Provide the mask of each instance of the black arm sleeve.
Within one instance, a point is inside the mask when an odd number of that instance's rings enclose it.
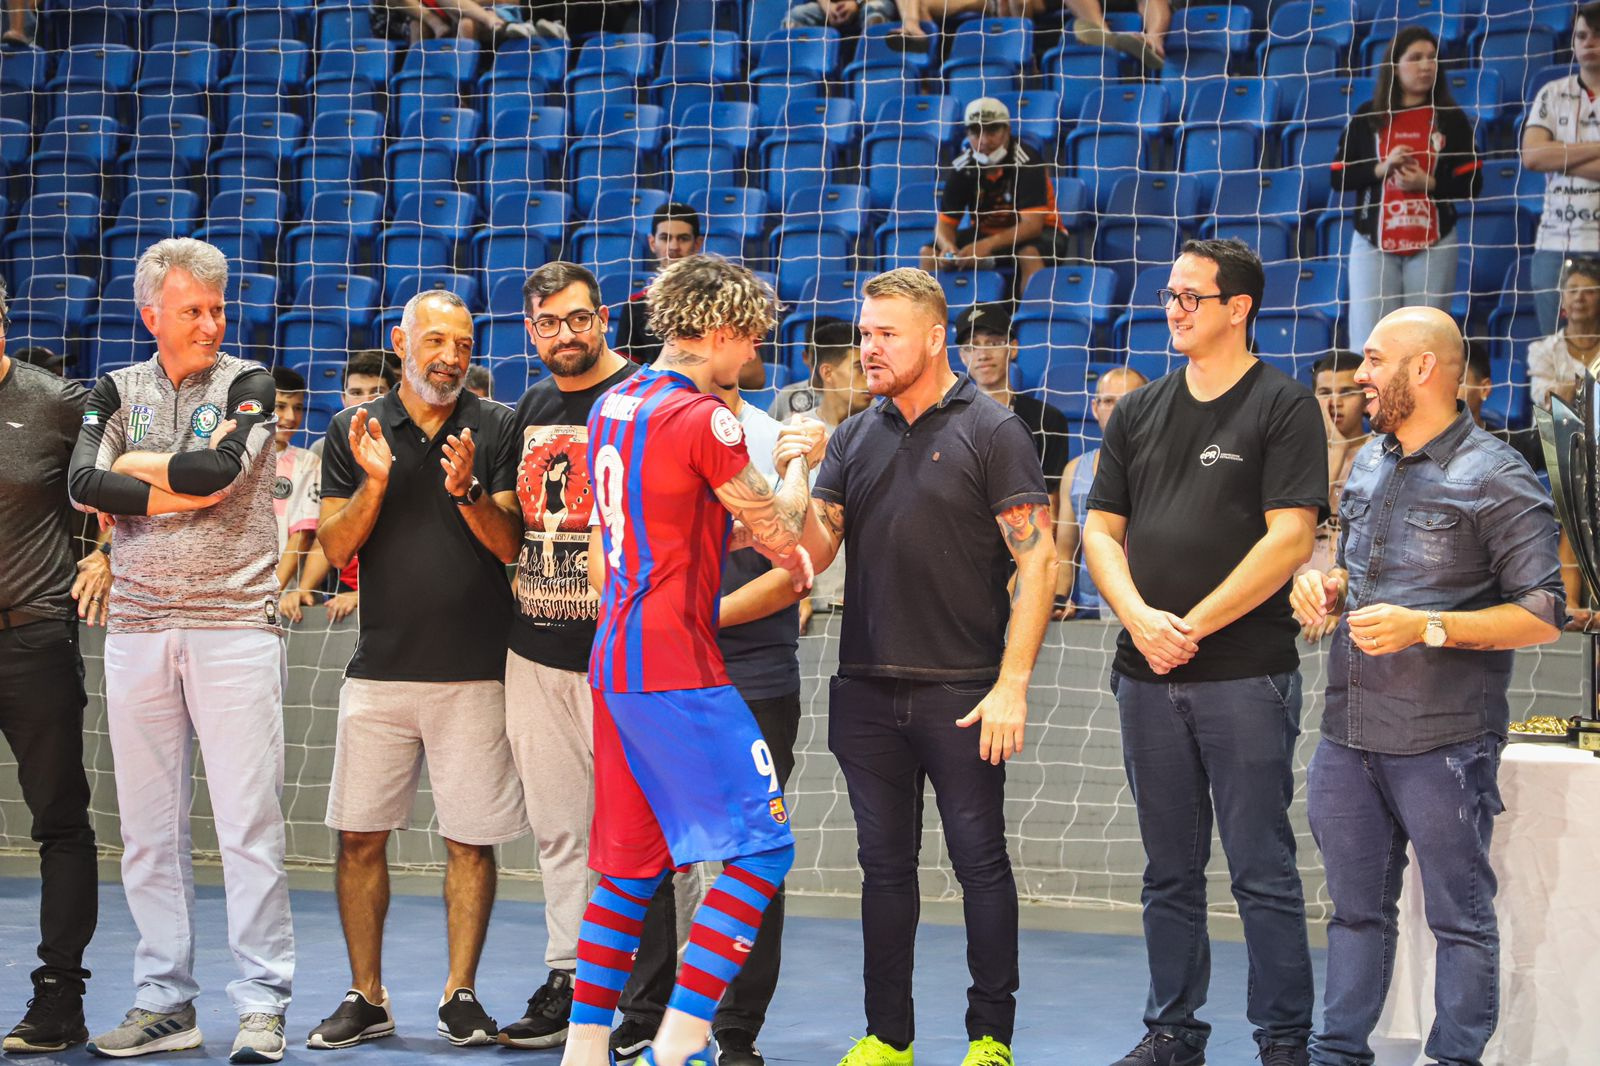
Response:
[[[69,494],[76,506],[115,515],[147,515],[151,487],[134,478],[99,467],[98,461],[109,423],[118,416],[121,404],[119,389],[108,374],[99,380],[90,395],[69,466]]]
[[[275,418],[275,386],[271,375],[263,369],[244,372],[231,384],[227,400],[227,418],[236,422],[236,427],[213,448],[175,454],[168,463],[168,481],[174,492],[196,496],[207,496],[227,488],[240,474],[271,436],[270,432],[259,433],[253,443],[250,436],[263,424]]]
[[[1371,113],[1371,104],[1361,106],[1352,118],[1341,139],[1335,161],[1331,166],[1331,180],[1333,189],[1346,192],[1363,190],[1381,184],[1382,180],[1374,172],[1379,160],[1376,155],[1377,143]]]

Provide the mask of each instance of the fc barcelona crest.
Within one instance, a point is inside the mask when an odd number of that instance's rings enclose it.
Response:
[[[773,820],[780,825],[788,823],[788,816],[782,796],[769,800],[769,811]]]

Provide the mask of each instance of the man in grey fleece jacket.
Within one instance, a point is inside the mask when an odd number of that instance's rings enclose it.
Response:
[[[122,1025],[89,1041],[89,1051],[109,1058],[193,1048],[203,1040],[195,1019],[193,895],[188,814],[192,792],[191,740],[199,735],[225,875],[230,946],[242,974],[227,989],[241,1020],[232,1062],[274,1062],[284,1053],[283,1016],[290,998],[294,953],[284,859],[282,694],[287,664],[276,612],[276,534],[273,504],[274,382],[262,366],[221,353],[227,263],[220,250],[191,238],[158,241],[141,256],[135,274],[135,298],[158,349],[152,360],[101,377],[89,398],[68,479],[74,504],[116,522],[111,616],[105,650],[107,706],[124,846],[122,882],[141,937],[134,961],[136,998]]]

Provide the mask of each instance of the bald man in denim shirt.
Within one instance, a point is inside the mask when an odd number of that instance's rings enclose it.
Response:
[[[1425,1049],[1429,1062],[1477,1064],[1497,1024],[1499,940],[1493,902],[1497,879],[1488,861],[1493,819],[1502,809],[1496,779],[1509,716],[1507,693],[1515,649],[1554,641],[1566,619],[1551,499],[1516,450],[1477,426],[1455,400],[1464,367],[1462,335],[1442,311],[1409,307],[1385,317],[1367,340],[1355,381],[1363,388],[1374,437],[1357,455],[1340,503],[1342,539],[1336,568],[1297,577],[1290,601],[1302,625],[1342,614],[1330,655],[1323,738],[1309,769],[1308,809],[1335,910],[1330,925],[1323,1026],[1310,1043],[1313,1065],[1371,1064],[1370,1036],[1384,1003],[1397,932],[1397,907],[1408,842],[1418,856],[1429,924],[1437,938],[1436,1019]]]

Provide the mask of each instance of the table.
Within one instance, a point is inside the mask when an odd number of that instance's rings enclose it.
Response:
[[[1500,883],[1496,903],[1501,940],[1501,1002],[1499,1027],[1486,1052],[1484,1066],[1567,1066],[1600,1060],[1600,1013],[1595,999],[1600,990],[1600,772],[1600,757],[1563,746],[1523,743],[1506,746],[1498,779],[1506,812],[1496,819],[1490,858]],[[1374,1037],[1403,1043],[1385,1047],[1380,1064],[1424,1063],[1421,1046],[1433,1021],[1435,939],[1426,924],[1420,878],[1413,854],[1401,888],[1399,937],[1390,994]]]

